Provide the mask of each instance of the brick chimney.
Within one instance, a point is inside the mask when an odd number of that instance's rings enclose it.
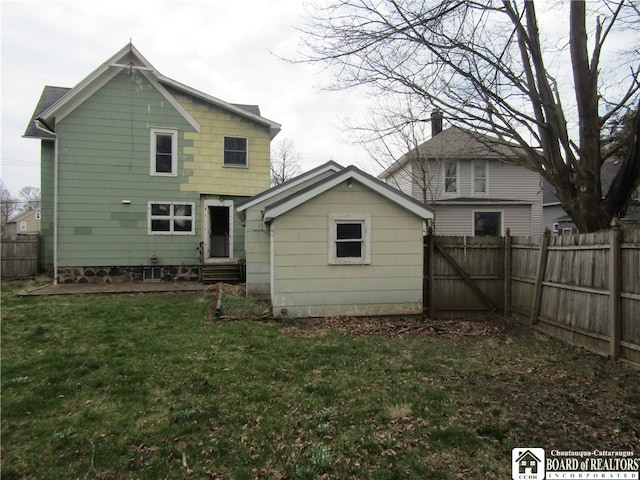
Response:
[[[432,136],[433,137],[442,132],[443,126],[443,112],[439,109],[437,109],[432,112],[431,116]]]

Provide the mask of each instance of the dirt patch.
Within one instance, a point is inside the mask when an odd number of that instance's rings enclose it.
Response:
[[[389,337],[418,336],[442,336],[446,337],[469,336],[488,336],[514,329],[518,324],[514,319],[505,319],[501,316],[480,316],[471,318],[441,319],[436,320],[421,318],[348,317],[317,318],[293,320],[282,323],[282,332],[293,337],[321,337],[332,331],[357,336],[367,335]]]

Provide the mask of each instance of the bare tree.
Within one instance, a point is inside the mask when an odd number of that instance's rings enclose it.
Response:
[[[21,189],[18,195],[21,200],[22,207],[20,208],[24,211],[31,210],[37,210],[40,206],[40,202],[41,198],[40,189],[35,187],[30,186],[26,186]]]
[[[299,156],[293,140],[289,138],[284,138],[276,143],[272,151],[271,172],[271,185],[278,185],[294,177],[300,173],[300,168],[298,164]]]
[[[424,159],[419,148],[429,136],[431,125],[427,120],[412,117],[413,108],[409,97],[400,99],[393,99],[389,102],[377,103],[368,119],[368,124],[355,128],[357,141],[384,172],[389,172],[388,182],[405,193],[419,199],[427,205],[434,205],[442,192],[442,181],[441,162],[436,158]]]
[[[505,145],[518,145],[512,150],[522,165],[539,172],[554,186],[559,200],[581,231],[594,231],[608,227],[613,216],[620,215],[629,197],[640,181],[640,120],[635,117],[621,166],[608,191],[602,192],[600,169],[604,161],[601,140],[603,130],[610,118],[640,107],[640,51],[636,40],[640,25],[640,8],[635,0],[554,2],[544,21],[540,22],[535,8],[541,4],[525,0],[458,0],[444,1],[378,0],[336,0],[331,7],[317,8],[305,30],[308,51],[304,61],[321,62],[337,68],[337,76],[334,88],[369,87],[379,95],[411,96],[420,107],[412,116],[420,119],[436,108],[455,123],[482,134],[490,134]]]
[[[13,197],[0,178],[0,199],[1,219],[3,227],[8,221],[16,212],[18,208],[18,203],[17,199]]]

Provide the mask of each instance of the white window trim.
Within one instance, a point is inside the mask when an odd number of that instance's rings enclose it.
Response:
[[[444,161],[442,165],[443,166],[442,171],[442,191],[443,195],[455,196],[459,195],[460,177],[460,168],[459,161]],[[455,186],[456,188],[454,192],[447,192],[446,188],[447,170],[447,164],[453,164],[456,168],[456,181]]]
[[[154,128],[150,128],[150,176],[156,176],[173,177],[177,176],[177,158],[178,130],[165,128]],[[156,134],[172,135],[172,147],[171,170],[169,173],[156,171]]]
[[[486,160],[473,160],[471,165],[472,175],[471,186],[473,195],[488,195],[489,187],[489,162]],[[485,191],[476,191],[475,186],[476,175],[476,171],[475,166],[480,163],[484,164],[484,171]]]
[[[478,209],[476,210],[472,210],[471,219],[472,232],[473,236],[476,236],[475,221],[475,213],[500,213],[500,221],[499,236],[504,236],[504,230],[505,215],[504,210],[496,209]]]
[[[371,214],[329,214],[329,229],[328,239],[329,243],[328,262],[331,265],[367,265],[371,264]],[[350,257],[337,257],[336,252],[337,223],[362,223],[362,254],[360,258]]]
[[[195,235],[195,224],[196,218],[195,203],[178,201],[173,202],[169,201],[149,201],[147,213],[148,221],[148,235]],[[170,231],[152,231],[152,219],[156,219],[161,216],[152,216],[152,205],[156,205],[159,204],[169,204],[171,207],[171,211],[168,217],[170,221]],[[173,231],[174,220],[182,218],[187,219],[191,219],[191,231]],[[191,216],[179,216],[177,217],[173,215],[173,205],[191,205]],[[163,215],[162,218],[166,218]]]
[[[27,231],[27,222],[25,221],[21,221],[20,224],[20,231]]]
[[[249,168],[249,138],[247,137],[235,135],[224,135],[222,143],[222,166],[226,168],[239,168],[244,169]],[[241,165],[227,164],[225,162],[225,138],[241,138],[246,140],[246,160],[245,165]]]

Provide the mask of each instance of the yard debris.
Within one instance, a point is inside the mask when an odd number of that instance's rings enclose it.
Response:
[[[403,317],[399,318],[377,317],[337,317],[302,319],[290,321],[282,325],[282,331],[289,336],[298,337],[320,337],[325,335],[330,331],[359,336],[367,335],[389,337],[417,336],[415,335],[430,336],[435,335],[448,337],[465,336],[486,336],[504,332],[515,322],[497,315],[491,316],[480,316],[469,318],[447,319],[449,320]]]

